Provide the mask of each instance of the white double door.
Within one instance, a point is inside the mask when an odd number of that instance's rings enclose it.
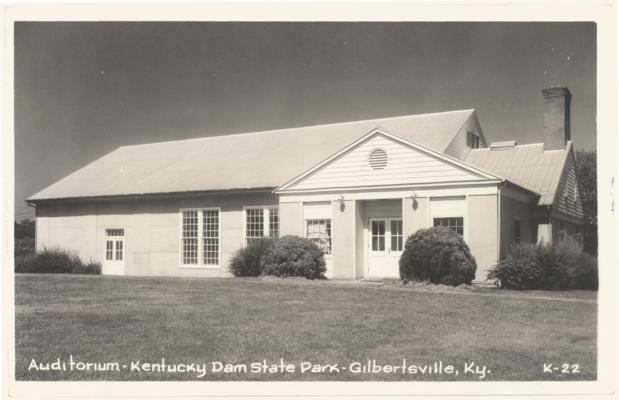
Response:
[[[399,260],[403,250],[404,240],[402,218],[369,218],[368,241],[369,255],[368,260],[368,276],[376,278],[395,278],[399,277]]]

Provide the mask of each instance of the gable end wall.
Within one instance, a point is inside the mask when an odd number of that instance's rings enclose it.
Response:
[[[471,132],[479,134],[482,138],[482,146],[483,144],[483,134],[477,126],[475,114],[472,114],[459,131],[447,147],[444,152],[446,154],[464,161],[472,149],[467,144],[467,132]]]
[[[577,182],[575,166],[575,160],[572,150],[568,154],[564,168],[562,172],[561,176],[555,197],[553,207],[558,212],[580,219],[584,218],[580,193],[577,186]],[[571,196],[575,189],[576,193],[576,200]],[[567,187],[568,197],[564,196]]]
[[[323,166],[294,184],[290,189],[295,190],[309,190],[333,188],[350,188],[364,186],[392,185],[479,181],[485,178],[436,157],[423,151],[412,148],[383,135],[377,134]],[[369,165],[368,160],[370,153],[376,149],[382,149],[387,153],[388,163],[384,169],[373,170]]]

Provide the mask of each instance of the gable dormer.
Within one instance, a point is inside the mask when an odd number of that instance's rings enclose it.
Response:
[[[461,160],[465,160],[470,150],[488,147],[487,143],[475,112],[472,112],[470,116],[460,129],[449,144],[445,149],[445,154],[455,157]]]

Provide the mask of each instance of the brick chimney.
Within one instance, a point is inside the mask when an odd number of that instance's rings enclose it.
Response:
[[[544,142],[544,150],[550,150],[565,149],[566,142],[571,140],[570,133],[570,112],[571,94],[568,88],[563,86],[553,86],[542,91],[544,99],[544,132],[543,136]]]

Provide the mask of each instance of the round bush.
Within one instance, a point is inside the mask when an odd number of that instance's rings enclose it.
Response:
[[[324,258],[322,251],[312,240],[295,236],[285,236],[273,242],[275,243],[267,249],[262,260],[262,264],[263,268],[262,273],[265,275],[272,275],[280,277],[289,277],[293,276],[304,277],[308,279],[325,279],[324,274],[326,270]]]
[[[470,284],[475,277],[476,267],[476,262],[470,251],[469,247],[461,237],[451,229],[444,227],[434,227],[417,231],[407,239],[404,250],[399,262],[400,268],[400,277],[404,282],[415,281],[428,281],[435,284],[442,284],[456,286],[462,284]]]
[[[273,243],[274,239],[266,238],[260,238],[255,240],[254,240],[245,247],[238,250],[232,258],[230,266],[232,272],[234,276],[239,276],[256,277],[262,274],[262,265],[261,261],[266,251]]]

